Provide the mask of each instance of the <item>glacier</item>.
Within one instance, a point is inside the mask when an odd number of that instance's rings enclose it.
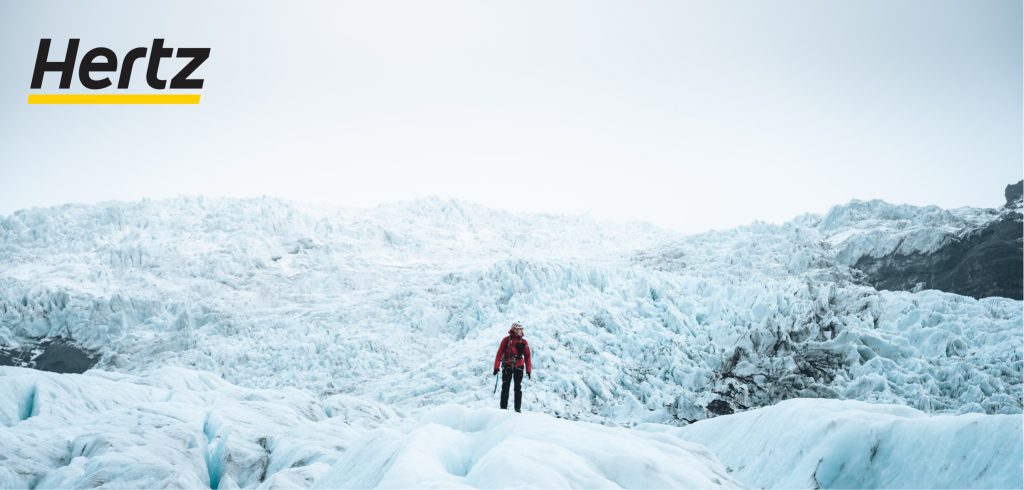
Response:
[[[541,413],[510,414],[497,409],[442,405],[411,415],[365,399],[339,394],[321,400],[297,389],[252,389],[235,386],[209,373],[171,367],[136,375],[93,370],[83,374],[59,374],[14,367],[0,367],[0,485],[4,488],[88,488],[92,487],[191,488],[730,488],[1021,488],[1022,420],[1018,415],[929,415],[909,407],[844,400],[792,399],[768,407],[715,418],[680,427],[648,423],[629,428],[570,421]]]
[[[459,455],[487,458],[485,438],[516,438],[493,410],[491,363],[499,341],[512,321],[522,321],[534,352],[534,379],[526,381],[524,405],[538,431],[570,435],[578,424],[598,424],[584,438],[607,441],[598,428],[666,427],[658,438],[621,431],[652,452],[644,464],[659,464],[662,450],[691,455],[695,475],[715,475],[721,485],[808,486],[812,480],[758,479],[737,472],[721,477],[717,461],[692,443],[663,443],[678,425],[683,431],[781,407],[791,398],[904,407],[951,428],[966,420],[1021,420],[1024,337],[1021,300],[993,297],[979,299],[933,290],[911,292],[875,290],[853,266],[861,257],[933,250],[955,237],[1000,218],[1006,210],[964,208],[948,210],[857,201],[780,224],[759,223],[687,236],[643,223],[601,223],[584,216],[517,214],[435,197],[356,210],[272,199],[179,198],[22,210],[0,219],[0,346],[17,347],[52,338],[68,339],[99,354],[99,364],[84,375],[56,375],[5,367],[5,432],[30,422],[41,393],[56,399],[78,398],[70,407],[106,407],[81,428],[104,438],[105,458],[158,469],[162,463],[136,451],[142,438],[118,433],[116,418],[153,403],[164,412],[135,414],[140,429],[175,426],[162,443],[187,440],[178,464],[201,469],[187,481],[169,472],[143,471],[132,486],[289,486],[409,483],[404,473],[338,475],[347,455],[377,462],[383,453],[404,457],[438,433]],[[21,485],[82,486],[101,465],[99,455],[71,464],[68,432],[57,430],[48,446],[19,431],[23,446],[51,447],[0,463],[8,481]],[[712,479],[621,480],[580,470],[562,474],[564,486],[712,486]],[[437,485],[483,486],[468,471],[450,480],[453,455],[431,454]],[[285,432],[313,442],[282,442],[293,459],[261,463],[261,447]],[[577,448],[557,455],[583,465],[612,465],[607,456]],[[742,451],[698,439],[733,469]],[[985,422],[970,429],[976,436],[1008,423]],[[463,419],[487,426],[488,434],[472,435]],[[348,420],[362,409],[378,415],[373,420]],[[248,435],[216,438],[229,425]],[[192,407],[167,409],[166,395]],[[1020,437],[998,451],[1019,451]],[[236,408],[222,411],[199,408],[223,404]],[[124,392],[110,402],[102,391]],[[71,423],[73,408],[58,423]],[[116,383],[102,390],[92,383]]]
[[[751,486],[763,488],[1023,488],[1024,477],[1019,469],[1024,456],[1019,440],[1024,429],[1021,417],[1006,415],[929,415],[905,406],[867,403],[847,400],[790,399],[767,408],[715,418],[681,428],[647,425],[641,428],[660,434],[672,434],[686,440],[706,445],[726,464],[731,475]]]
[[[6,366],[0,369],[0,454],[0,488],[80,488],[101,487],[158,488],[293,488],[314,485],[319,488],[421,487],[464,488],[503,486],[558,488],[741,488],[706,447],[679,439],[638,430],[567,421],[542,414],[523,414],[513,420],[505,411],[444,405],[407,420],[386,406],[342,394],[318,400],[299,390],[255,390],[238,387],[210,374],[177,368],[165,369],[139,376],[93,371],[83,374],[56,374]]]

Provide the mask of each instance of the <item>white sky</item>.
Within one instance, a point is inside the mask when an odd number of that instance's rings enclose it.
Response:
[[[1022,178],[1022,98],[1021,2],[1017,1],[895,1],[719,2],[421,2],[267,3],[2,2],[0,15],[0,215],[33,206],[202,194],[212,196],[269,196],[359,206],[436,195],[512,210],[589,214],[600,219],[638,219],[685,231],[731,227],[758,219],[779,222],[856,198],[956,207],[1001,205],[1003,187]],[[30,106],[25,102],[39,38],[53,37],[52,58],[62,54],[68,37],[82,37],[81,51],[105,45],[120,54],[162,36],[170,47],[211,47],[213,53],[201,72],[206,81],[199,106]],[[43,92],[55,92],[57,76],[47,75]],[[137,70],[132,88],[144,89],[144,70]]]

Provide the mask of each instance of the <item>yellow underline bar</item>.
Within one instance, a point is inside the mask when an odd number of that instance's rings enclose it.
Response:
[[[28,104],[200,104],[200,94],[28,94]]]

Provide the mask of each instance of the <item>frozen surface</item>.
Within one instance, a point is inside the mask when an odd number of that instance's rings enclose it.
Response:
[[[740,484],[728,476],[714,455],[703,446],[643,431],[561,420],[544,414],[516,413],[494,409],[470,409],[448,405],[427,412],[416,422],[397,429],[379,429],[368,434],[342,457],[315,486],[319,488],[710,488],[739,488]]]
[[[180,369],[165,369],[139,377],[93,370],[83,375],[49,373],[22,368],[1,367],[0,380],[0,488],[84,488],[102,486],[137,488],[230,488],[234,486],[310,486],[361,433],[399,416],[392,409],[364,400],[340,395],[319,400],[300,390],[255,390],[238,387],[210,374]]]
[[[879,257],[895,253],[906,255],[933,252],[952,239],[975,230],[996,219],[1009,209],[971,208],[967,207],[948,210],[933,206],[894,205],[881,200],[861,201],[855,200],[845,205],[835,206],[823,218],[807,217],[806,224],[813,224],[833,249],[837,260],[842,263],[851,266],[864,256]]]
[[[644,224],[601,224],[584,217],[513,214],[454,201],[426,199],[361,210],[334,209],[269,199],[242,200],[198,198],[35,209],[0,218],[0,344],[12,348],[43,338],[64,337],[102,354],[98,368],[79,376],[0,367],[0,487],[327,487],[366,486],[513,487],[917,486],[1020,487],[1023,327],[1021,301],[999,298],[975,299],[937,291],[881,292],[862,284],[849,265],[863,255],[926,251],[999,216],[996,210],[917,208],[872,201],[837,206],[825,216],[804,216],[780,225],[761,224],[685,237]],[[522,415],[496,411],[490,362],[511,321],[524,322],[535,360]],[[729,474],[703,446],[683,441],[706,443],[733,472]]]
[[[0,487],[5,488],[237,488],[723,488],[752,487],[787,488],[1022,488],[1022,415],[930,415],[904,406],[821,399],[786,400],[774,406],[697,422],[682,428],[658,424],[626,428],[559,419],[546,414],[442,405],[410,415],[362,398],[340,395],[318,399],[300,390],[240,388],[208,373],[170,367],[136,376],[93,370],[83,374],[59,374],[6,366],[0,369]]]
[[[315,485],[322,488],[526,487],[553,488],[739,488],[708,448],[676,438],[642,431],[556,419],[549,415],[443,406],[413,418],[402,418],[394,410],[366,400],[340,395],[317,401],[299,390],[256,390],[237,387],[206,373],[171,368],[140,377],[93,371],[83,375],[49,373],[5,366],[0,371],[0,484],[1,488],[85,488],[102,486],[120,488],[300,488]]]
[[[330,209],[270,199],[241,200],[201,198],[32,209],[0,219],[0,342],[9,345],[40,337],[67,336],[102,353],[101,369],[132,374],[174,366],[211,372],[249,388],[300,388],[320,397],[338,393],[370,398],[408,411],[448,403],[492,408],[490,366],[499,341],[512,321],[524,322],[534,355],[535,377],[527,382],[526,407],[565,418],[623,425],[650,422],[679,424],[794,397],[828,397],[901,404],[932,412],[1021,413],[1022,302],[997,298],[979,300],[936,291],[880,292],[859,283],[847,259],[892,237],[879,231],[947,233],[985,221],[992,211],[899,207],[877,201],[839,206],[824,217],[804,216],[782,225],[760,224],[684,237],[643,224],[599,224],[585,217],[513,214],[454,201],[427,199],[362,210]]]
[[[707,445],[727,465],[732,476],[753,487],[772,488],[1024,488],[1024,462],[1022,417],[1018,415],[929,415],[907,407],[834,400],[802,399],[785,401],[774,406],[699,422],[683,428],[667,428],[663,426],[643,426],[657,433],[673,433],[684,439]]]

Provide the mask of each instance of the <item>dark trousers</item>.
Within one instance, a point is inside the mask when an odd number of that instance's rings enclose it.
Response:
[[[517,412],[521,410],[522,394],[521,385],[524,374],[524,370],[521,368],[510,369],[512,368],[506,368],[502,370],[502,385],[500,403],[500,409],[507,409],[508,403],[510,384],[514,379],[514,407]]]

